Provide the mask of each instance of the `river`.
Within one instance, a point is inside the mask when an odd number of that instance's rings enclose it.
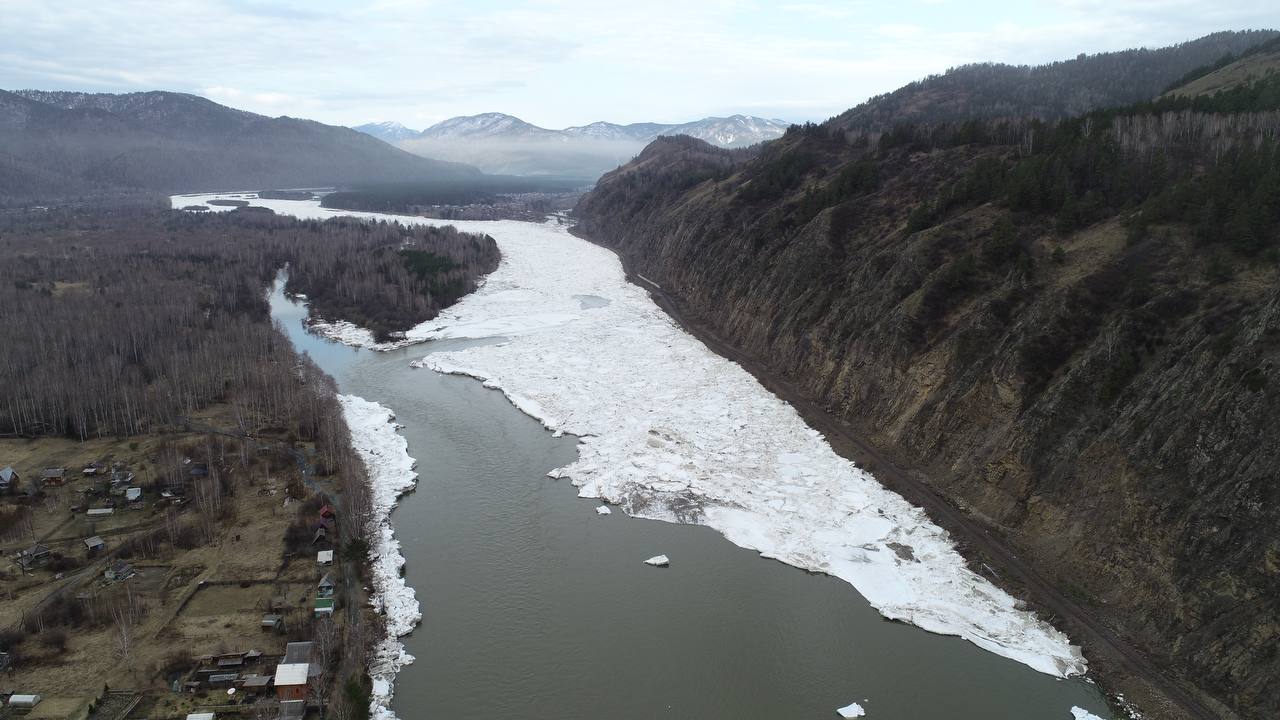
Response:
[[[306,309],[275,290],[271,309],[296,345],[336,379],[342,391],[392,408],[421,476],[416,491],[402,498],[392,518],[407,563],[405,577],[422,604],[423,622],[403,643],[417,661],[400,671],[392,707],[400,718],[728,718],[826,718],[855,700],[871,718],[973,720],[999,718],[1068,720],[1074,707],[1111,718],[1097,686],[1079,678],[1060,679],[962,640],[886,619],[846,581],[764,558],[707,527],[633,518],[617,509],[605,516],[568,481],[549,478],[547,472],[575,463],[579,449],[573,435],[556,436],[498,392],[469,377],[441,374],[409,363],[434,356],[458,358],[502,339],[442,339],[387,352],[354,349],[306,332],[301,323]],[[277,201],[263,204],[304,216],[313,205]],[[641,561],[659,553],[672,557],[670,568],[650,568]],[[578,297],[584,309],[599,308],[604,301],[591,293]],[[504,246],[501,224],[491,234]]]

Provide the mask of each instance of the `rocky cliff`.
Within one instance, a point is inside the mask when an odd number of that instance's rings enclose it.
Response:
[[[933,487],[1004,538],[1039,571],[1223,717],[1280,717],[1280,360],[1280,303],[1275,200],[1234,231],[1225,206],[1279,178],[1275,148],[1262,139],[1276,117],[1191,116],[1184,106],[1137,117],[1094,116],[1062,128],[1015,123],[936,126],[871,137],[832,126],[797,128],[759,151],[728,152],[685,138],[659,139],[631,163],[605,176],[577,208],[579,233],[620,253],[629,269],[658,284],[717,336],[925,475]],[[1215,123],[1251,124],[1217,166],[1204,146],[1175,145],[1175,113],[1202,130]],[[1135,690],[1153,717],[1186,716]],[[1209,182],[1223,161],[1241,178]],[[1135,129],[1163,124],[1166,129],[1134,142]],[[1268,159],[1242,172],[1259,146]],[[1239,239],[1245,231],[1263,236],[1252,245]]]

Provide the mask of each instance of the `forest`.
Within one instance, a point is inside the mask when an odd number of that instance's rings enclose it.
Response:
[[[300,357],[270,317],[266,289],[282,268],[288,268],[288,291],[307,294],[316,314],[352,319],[390,333],[429,318],[475,286],[478,276],[495,268],[499,254],[492,238],[459,233],[454,228],[408,227],[343,218],[306,222],[247,207],[223,213],[170,211],[166,198],[133,197],[133,203],[95,203],[0,212],[0,330],[6,349],[0,357],[0,437],[35,439],[52,436],[75,439],[128,438],[130,448],[195,430],[208,433],[204,449],[169,447],[161,453],[183,478],[182,453],[205,459],[211,472],[187,490],[196,513],[168,512],[162,525],[118,544],[117,558],[164,558],[214,543],[236,523],[234,497],[255,491],[253,478],[264,471],[285,476],[295,470],[302,447],[315,476],[330,483],[340,502],[334,545],[348,561],[338,569],[354,589],[369,582],[365,562],[372,505],[366,468],[353,447],[333,381],[304,355]],[[69,635],[117,624],[122,634],[144,622],[145,608],[123,592],[105,595],[90,610],[57,595],[0,639],[0,648],[28,659],[35,638],[54,651]],[[379,623],[353,591],[354,609],[336,634],[332,623],[314,626],[327,632],[324,689],[335,717],[364,718],[368,705],[366,655]],[[290,498],[302,499],[293,522],[284,526],[284,562],[314,555],[314,515],[328,499],[296,482],[286,488]],[[14,497],[0,518],[17,533],[30,524],[30,503]],[[174,653],[159,671],[190,667],[190,654]],[[294,627],[295,639],[310,639],[308,622]],[[200,419],[216,411],[217,425]]]
[[[884,130],[898,123],[929,123],[958,118],[983,119],[1029,117],[1051,120],[1082,114],[1100,108],[1125,105],[1150,99],[1189,77],[1197,77],[1263,43],[1277,37],[1275,30],[1221,32],[1169,47],[1154,49],[1143,48],[1091,55],[1032,67],[987,63],[966,65],[909,84],[893,92],[873,98],[835,117],[831,124],[847,130]]]
[[[290,386],[278,373],[290,363],[264,365],[261,359],[291,352],[269,321],[264,288],[281,267],[290,266],[290,290],[310,295],[318,315],[367,322],[389,333],[428,319],[473,286],[478,276],[497,265],[497,251],[492,239],[461,234],[450,228],[406,227],[341,219],[304,222],[257,212],[186,213],[150,208],[127,208],[115,210],[60,210],[13,212],[0,215],[0,329],[7,343],[0,365],[0,434],[25,436],[58,435],[79,438],[141,434],[237,393],[273,413]]]
[[[438,182],[389,183],[355,185],[326,195],[320,200],[323,207],[350,210],[412,214],[420,207],[440,205],[492,204],[499,196],[526,193],[558,193],[571,192],[581,187],[582,179],[547,177],[523,177],[494,175],[476,179]]]

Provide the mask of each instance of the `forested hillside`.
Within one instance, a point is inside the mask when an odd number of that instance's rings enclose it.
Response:
[[[1246,52],[1250,48],[1277,36],[1277,31],[1262,31],[1220,32],[1170,47],[1095,54],[1038,66],[1017,66],[993,63],[966,65],[912,83],[893,92],[870,99],[833,119],[833,126],[851,130],[883,130],[900,123],[952,121],[975,118],[1038,117],[1044,119],[1057,119],[1094,110],[1153,98],[1190,73]]]
[[[1280,447],[1272,430],[1280,425],[1280,76],[1265,76],[1212,95],[1181,94],[1068,119],[969,119],[893,125],[882,132],[848,129],[854,113],[822,126],[798,127],[757,153],[730,153],[690,140],[658,140],[632,163],[606,176],[578,206],[579,233],[619,251],[629,268],[656,282],[699,325],[786,381],[927,480],[934,488],[1020,550],[1021,555],[1209,707],[1212,716],[1274,717],[1280,710]],[[1085,649],[1103,678],[1157,718],[1189,715],[1099,647]],[[1166,89],[1154,76],[1148,100]]]
[[[286,117],[270,118],[221,106],[203,98],[178,93],[152,92],[121,95],[31,91],[0,92],[0,204],[22,203],[31,198],[63,198],[140,189],[168,192],[277,187],[332,186],[351,182],[430,181],[480,177],[476,168],[414,156],[354,130]]]

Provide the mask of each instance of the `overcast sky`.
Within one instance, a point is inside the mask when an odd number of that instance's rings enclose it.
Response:
[[[825,119],[873,95],[958,64],[986,60],[1034,64],[1090,52],[1172,44],[1217,30],[1280,26],[1276,0],[1051,0],[1043,2],[964,2],[957,0],[806,2],[731,0],[545,0],[525,2],[473,1],[245,0],[0,0],[0,82],[2,87],[119,92],[160,89],[197,93],[225,104],[273,116],[285,114],[344,125],[395,119],[417,129],[452,116],[499,110],[554,129],[599,120],[677,122],[739,112],[796,121]]]

